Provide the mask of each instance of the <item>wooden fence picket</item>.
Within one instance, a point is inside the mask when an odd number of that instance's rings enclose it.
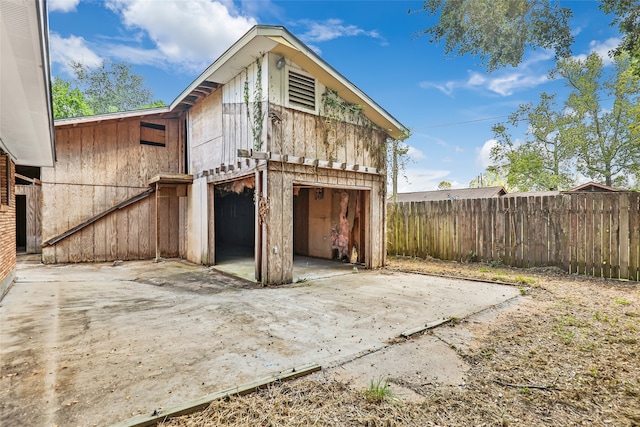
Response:
[[[424,258],[429,257],[460,261],[500,261],[506,265],[521,267],[557,266],[569,272],[609,278],[640,280],[640,193],[611,193],[565,194],[556,196],[506,197],[491,199],[472,199],[419,202],[389,203],[387,214],[387,249],[389,255],[401,255]]]

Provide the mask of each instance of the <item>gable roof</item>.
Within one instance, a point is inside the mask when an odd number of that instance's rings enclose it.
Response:
[[[54,138],[49,70],[47,18],[44,0],[0,0],[0,77],[0,148],[9,153],[17,164],[33,166],[52,166],[54,158]]]
[[[397,201],[400,202],[433,201],[466,199],[499,197],[507,193],[503,186],[497,186],[495,187],[469,188],[441,190],[405,193],[399,193],[397,196]]]
[[[336,91],[341,98],[350,103],[361,105],[366,117],[389,134],[392,138],[401,138],[407,130],[404,126],[357,87],[338,72],[285,28],[280,26],[256,25],[237,41],[212,64],[171,103],[171,110],[175,109],[189,97],[194,90],[200,89],[207,84],[213,87],[226,83],[236,76],[239,71],[245,68],[255,60],[260,54],[268,52],[282,56],[294,62],[326,86]]]
[[[627,190],[616,188],[591,181],[573,188],[569,190],[562,192],[565,193],[571,193],[594,192],[622,192]]]
[[[283,27],[277,26],[256,25],[251,29],[217,59],[177,97],[169,106],[156,109],[143,110],[55,120],[57,126],[85,123],[154,114],[167,114],[189,108],[201,97],[208,95],[237,76],[240,71],[250,65],[260,55],[267,52],[283,56],[297,64],[326,86],[338,92],[339,96],[347,102],[361,105],[366,117],[394,138],[401,138],[408,131],[404,126],[357,87],[333,68]]]

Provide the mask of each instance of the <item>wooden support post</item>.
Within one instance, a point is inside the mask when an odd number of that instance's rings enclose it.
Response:
[[[156,215],[155,222],[156,233],[155,250],[156,255],[154,261],[159,262],[161,258],[160,247],[160,224],[159,220],[160,216],[160,205],[159,198],[160,200],[159,188],[159,184],[157,181],[155,184],[156,191],[155,192]]]

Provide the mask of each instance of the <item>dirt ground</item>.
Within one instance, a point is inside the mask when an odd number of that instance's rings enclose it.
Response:
[[[389,261],[389,270],[414,271],[430,274],[509,282],[518,286],[522,297],[517,304],[503,304],[398,343],[397,347],[412,346],[419,352],[422,340],[438,340],[456,352],[465,367],[460,383],[419,375],[426,367],[422,365],[406,365],[406,359],[396,357],[396,365],[402,366],[401,376],[384,375],[391,394],[383,393],[382,402],[371,401],[366,392],[376,389],[342,375],[350,367],[346,364],[307,378],[273,386],[254,394],[215,402],[206,411],[167,421],[166,426],[306,426],[310,425],[379,426],[640,426],[640,284],[568,275],[552,268],[520,270],[495,266],[394,258]],[[416,394],[408,397],[394,392],[398,389],[410,389]]]
[[[460,386],[468,365],[438,336],[398,343],[396,339],[403,331],[447,317],[463,318],[510,300],[522,299],[517,287],[389,271],[340,271],[340,275],[267,289],[207,268],[171,259],[161,263],[137,262],[43,266],[40,262],[20,260],[16,283],[0,304],[0,426],[79,426],[106,425],[158,410],[303,365],[316,362],[326,369],[327,378],[361,384],[383,375],[406,380],[406,387],[393,386],[406,400],[422,398],[413,385],[431,382],[444,386]]]

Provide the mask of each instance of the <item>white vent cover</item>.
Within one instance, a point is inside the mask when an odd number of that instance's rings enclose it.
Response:
[[[296,106],[312,110],[316,110],[315,95],[315,78],[290,71],[288,74],[289,78],[288,87],[289,103]]]

